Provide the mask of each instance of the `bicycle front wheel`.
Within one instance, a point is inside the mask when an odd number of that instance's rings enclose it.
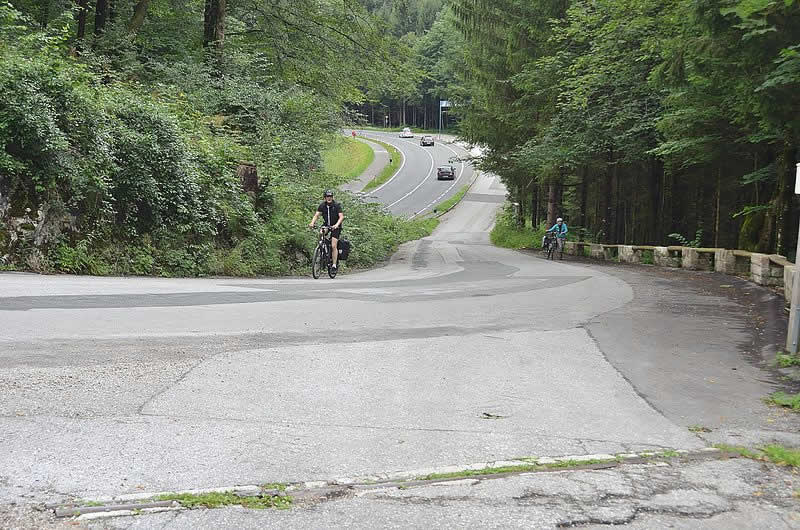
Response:
[[[317,246],[314,253],[312,261],[312,275],[314,279],[319,279],[322,269],[322,262],[323,258],[322,254],[322,250],[320,246]]]
[[[554,250],[554,245],[551,243],[548,248],[548,250],[547,259],[552,260],[553,258],[554,253],[555,249]]]

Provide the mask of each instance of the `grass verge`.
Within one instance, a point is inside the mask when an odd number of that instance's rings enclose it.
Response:
[[[362,191],[367,192],[373,190],[386,182],[396,173],[402,162],[402,155],[396,148],[384,142],[370,138],[369,137],[368,141],[374,142],[386,148],[389,153],[390,163],[385,166],[381,172],[366,185]]]
[[[772,394],[766,399],[767,403],[783,407],[789,408],[794,411],[800,411],[800,393],[796,394],[788,394],[784,392],[777,392]]]
[[[794,366],[800,366],[800,356],[796,356],[787,354],[777,354],[776,359],[777,366],[782,368],[786,368]]]
[[[500,247],[516,249],[525,248],[539,248],[543,236],[546,229],[543,223],[534,230],[528,222],[525,227],[520,228],[514,222],[511,206],[507,204],[497,216],[495,225],[490,234],[490,239],[493,244]]]
[[[171,501],[175,501],[187,508],[196,508],[200,507],[211,508],[215,508],[232,505],[240,505],[246,508],[255,509],[288,509],[292,502],[291,497],[262,494],[257,496],[247,497],[237,495],[232,492],[226,492],[216,493],[192,494],[167,494],[158,497],[158,500]]]
[[[328,148],[322,153],[323,161],[323,165],[326,171],[334,175],[341,176],[349,180],[360,176],[374,160],[374,151],[366,143],[350,138],[336,136],[332,141]]]
[[[440,203],[434,207],[433,212],[439,214],[445,213],[451,209],[462,200],[462,199],[466,194],[469,188],[469,185],[464,185],[457,193],[448,199]]]
[[[777,465],[796,468],[800,468],[800,449],[792,449],[777,445],[772,445],[758,449],[754,449],[738,446],[733,446],[725,444],[717,444],[715,447],[727,453],[735,454],[743,457],[761,461],[769,461]]]

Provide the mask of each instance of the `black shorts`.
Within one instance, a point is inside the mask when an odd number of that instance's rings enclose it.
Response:
[[[340,226],[339,228],[331,229],[331,237],[338,239],[336,240],[340,239],[340,237],[342,229]]]

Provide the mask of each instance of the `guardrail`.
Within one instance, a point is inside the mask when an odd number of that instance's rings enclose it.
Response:
[[[746,278],[758,285],[783,288],[785,300],[790,302],[795,264],[787,260],[784,256],[718,248],[697,248],[676,246],[616,245],[566,241],[565,254],[586,256],[597,259],[630,263],[649,263],[657,266],[698,270],[714,271]]]

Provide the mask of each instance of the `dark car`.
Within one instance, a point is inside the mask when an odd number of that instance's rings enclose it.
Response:
[[[455,180],[455,166],[441,166],[437,168],[437,180]]]
[[[420,144],[422,146],[433,146],[434,144],[434,140],[433,136],[429,135],[426,135],[421,137]]]

